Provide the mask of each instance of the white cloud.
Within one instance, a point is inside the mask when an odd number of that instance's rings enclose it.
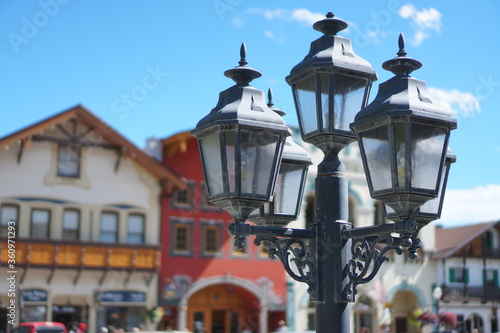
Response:
[[[411,20],[411,25],[415,31],[415,34],[411,43],[416,46],[420,45],[423,41],[431,36],[430,32],[440,32],[442,27],[442,16],[440,12],[434,8],[423,9],[419,11],[413,4],[408,4],[401,6],[399,14],[402,18]]]
[[[233,25],[238,28],[240,28],[244,26],[244,22],[240,19],[238,18],[234,18],[232,21]]]
[[[455,89],[451,90],[446,90],[430,87],[427,88],[434,102],[444,105],[454,116],[460,115],[458,116],[466,117],[480,112],[480,103],[478,98],[473,94],[469,92],[461,92]]]
[[[275,37],[274,33],[268,30],[266,30],[265,32],[264,30],[264,35],[269,38],[273,39]]]
[[[309,25],[315,24],[314,23],[325,18],[325,15],[320,13],[313,13],[306,9],[296,9],[294,10],[293,10],[290,17],[294,20]]]
[[[414,20],[417,25],[421,29],[426,29],[438,31],[441,31],[442,24],[441,21],[441,13],[434,8],[427,9],[423,9],[422,11],[415,13]]]
[[[478,187],[471,189],[448,189],[445,194],[441,219],[437,223],[446,226],[451,226],[455,225],[494,221],[500,220],[500,212],[498,208],[500,195],[500,184],[493,184],[485,186]]]
[[[253,14],[260,15],[264,17],[269,20],[282,20],[291,22],[295,21],[309,26],[316,22],[325,18],[325,15],[317,12],[312,12],[306,9],[297,9],[291,10],[279,8],[271,10],[272,9],[256,8],[248,8],[247,13]]]

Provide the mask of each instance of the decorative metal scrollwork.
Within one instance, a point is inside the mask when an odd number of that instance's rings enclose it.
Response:
[[[269,254],[269,258],[273,260],[277,258],[282,262],[284,268],[291,278],[297,281],[306,283],[309,286],[308,291],[311,295],[313,288],[313,284],[311,281],[311,277],[313,266],[312,262],[309,259],[309,255],[306,244],[300,239],[279,239],[275,237],[271,237],[257,236],[254,241],[255,246],[260,246],[263,241],[264,245],[271,244],[268,248]],[[290,262],[294,264],[298,272],[298,274],[294,271],[290,265]]]
[[[356,289],[357,285],[370,282],[375,276],[384,262],[389,260],[385,255],[388,250],[395,250],[399,256],[402,252],[402,247],[408,247],[412,245],[411,238],[399,238],[388,235],[383,236],[360,238],[353,238],[351,248],[352,258],[347,265],[347,272],[349,279],[345,293],[346,298],[353,301],[356,293]],[[380,250],[376,248],[377,243],[386,245]]]

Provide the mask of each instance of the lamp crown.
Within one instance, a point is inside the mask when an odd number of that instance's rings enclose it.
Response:
[[[243,42],[240,48],[240,61],[238,62],[239,66],[229,70],[226,70],[224,73],[225,76],[231,78],[238,85],[244,86],[248,86],[251,81],[262,76],[261,72],[258,71],[248,66],[247,67],[248,63],[246,59],[246,46]]]
[[[334,17],[335,15],[331,12],[326,13],[326,18],[315,23],[314,22],[313,28],[316,30],[321,32],[326,35],[335,35],[339,32],[346,29],[348,25],[346,22],[340,19]]]
[[[396,57],[385,62],[382,64],[383,69],[390,71],[397,76],[407,76],[415,70],[417,70],[422,67],[422,63],[417,60],[412,58],[406,57],[407,53],[404,48],[405,44],[404,36],[401,32],[398,39],[399,50],[397,53],[397,57]]]

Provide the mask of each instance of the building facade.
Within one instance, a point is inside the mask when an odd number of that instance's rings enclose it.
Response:
[[[500,267],[500,222],[484,223],[445,229],[437,227],[436,238],[440,240],[437,244],[437,251],[434,257],[436,265],[437,290],[435,304],[439,311],[451,311],[457,314],[458,320],[458,329],[464,332],[472,332],[475,328],[481,333],[491,333],[500,331],[499,319],[500,293],[499,275]]]
[[[14,289],[14,293],[1,293],[0,298],[0,331],[9,332],[13,324],[29,321],[57,321],[70,325],[81,322],[88,323],[88,332],[96,332],[99,326],[112,326],[129,330],[139,325],[154,326],[148,316],[157,304],[157,281],[161,255],[158,230],[160,226],[160,198],[167,196],[177,187],[185,187],[183,180],[169,169],[136,147],[82,106],[77,106],[0,139],[0,207],[1,261],[2,271],[8,270],[11,280],[1,279],[0,290]]]
[[[176,191],[172,197],[163,197],[163,203],[161,241],[163,248],[159,290],[159,303],[165,308],[165,314],[160,330],[168,326],[182,330],[187,329],[192,332],[240,332],[246,326],[254,332],[271,332],[278,326],[279,320],[285,319],[287,289],[284,269],[279,261],[271,261],[263,246],[258,247],[253,245],[253,237],[248,237],[244,251],[236,250],[233,245],[233,237],[228,235],[227,230],[229,224],[233,222],[228,213],[207,201],[206,188],[196,139],[188,131],[171,136],[161,141],[163,162],[171,169],[187,179],[188,188]]]

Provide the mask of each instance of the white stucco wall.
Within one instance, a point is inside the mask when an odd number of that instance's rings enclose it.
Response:
[[[158,232],[160,213],[159,202],[160,188],[158,180],[128,157],[122,157],[118,172],[114,172],[117,159],[117,154],[112,150],[93,147],[84,149],[81,169],[83,181],[56,181],[54,165],[57,150],[56,145],[48,142],[33,142],[29,148],[23,152],[21,163],[17,163],[18,147],[12,147],[8,150],[0,150],[0,203],[17,202],[12,198],[35,198],[65,201],[64,205],[55,205],[47,201],[20,203],[20,222],[18,233],[19,237],[28,237],[29,231],[30,207],[35,203],[38,208],[52,208],[51,237],[60,238],[62,208],[67,207],[77,207],[81,209],[81,230],[82,240],[98,240],[99,223],[100,213],[104,207],[117,204],[134,206],[138,212],[145,214],[147,223],[145,239],[148,244],[158,244],[159,240]],[[122,223],[120,227],[120,240],[124,242],[126,224]]]

